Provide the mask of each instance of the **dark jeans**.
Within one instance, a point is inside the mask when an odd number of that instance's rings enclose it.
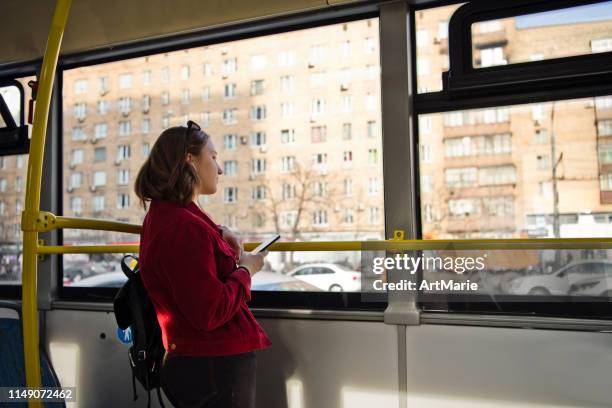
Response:
[[[162,388],[171,403],[178,408],[255,408],[255,402],[256,360],[254,351],[246,353],[226,356],[203,357],[181,356],[166,353],[162,364],[161,375]]]

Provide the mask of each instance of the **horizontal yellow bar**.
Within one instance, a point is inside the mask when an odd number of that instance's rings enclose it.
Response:
[[[79,229],[98,230],[129,233],[136,234],[140,234],[142,229],[141,225],[120,222],[81,218],[73,218],[71,217],[55,216],[55,228],[72,229]]]
[[[559,249],[612,249],[612,238],[583,238],[579,239],[510,239],[488,240],[400,240],[372,241],[339,241],[331,242],[327,241],[313,242],[278,242],[269,247],[269,251],[347,251],[378,250],[398,251],[403,250],[490,250],[494,249],[501,250],[519,249],[532,250]],[[139,252],[139,245],[103,245],[99,246],[38,246],[38,254],[83,253],[134,253]],[[244,243],[245,251],[253,250],[259,243]]]

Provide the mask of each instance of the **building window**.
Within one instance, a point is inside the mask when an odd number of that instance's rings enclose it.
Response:
[[[612,120],[602,120],[597,122],[598,137],[599,136],[603,137],[606,136],[612,136]]]
[[[238,191],[238,187],[225,187],[224,190],[224,203],[233,203],[237,202]]]
[[[122,89],[127,89],[132,87],[132,75],[130,74],[123,74],[119,75],[119,88]]]
[[[544,129],[539,129],[541,130],[536,130],[535,135],[535,143],[538,144],[547,144],[548,142],[548,135],[546,130]]]
[[[325,126],[313,126],[315,127],[311,127],[311,142],[316,143],[325,142],[326,140],[326,133],[327,127]]]
[[[351,196],[353,193],[353,184],[352,179],[344,179],[343,182],[343,191],[344,195],[349,196]]]
[[[119,100],[118,107],[120,112],[125,115],[129,114],[132,108],[132,99],[129,97],[121,97],[123,98],[119,98]]]
[[[162,129],[165,129],[169,127],[170,125],[170,116],[168,115],[164,115],[162,118]]]
[[[325,72],[317,72],[310,74],[310,86],[314,88],[320,87],[324,87],[326,83],[326,77],[327,77]]]
[[[143,72],[143,85],[148,86],[151,84],[151,72],[150,70],[146,70],[144,71]]]
[[[297,211],[282,211],[280,214],[280,227],[284,229],[292,229],[298,226],[296,224],[297,222]]]
[[[251,191],[251,195],[253,200],[262,200],[266,198],[266,190],[264,185],[258,185],[254,187],[253,187]]]
[[[540,170],[551,170],[549,156],[547,155],[539,155],[536,157],[537,161],[537,169]]]
[[[108,125],[105,123],[99,123],[94,126],[94,139],[97,140],[101,139],[106,138],[108,131]]]
[[[149,154],[150,150],[150,146],[149,143],[143,143],[141,147],[141,154],[143,158],[146,158]]]
[[[106,161],[106,154],[107,150],[106,147],[96,147],[94,150],[94,162],[102,162]]]
[[[118,193],[117,198],[117,209],[124,209],[129,208],[130,202],[130,197],[128,193]]]
[[[121,162],[120,161],[128,159],[131,157],[131,146],[128,144],[122,144],[117,146],[117,161]]]
[[[106,184],[106,172],[104,171],[95,171],[93,177],[93,185],[96,187],[105,186]]]
[[[376,50],[376,46],[375,39],[372,37],[366,37],[364,43],[364,52],[368,54],[370,53],[374,53]]]
[[[466,187],[475,185],[477,181],[478,173],[477,169],[474,167],[467,168],[451,168],[445,170],[445,177],[446,183],[448,187]]]
[[[104,114],[108,113],[108,108],[109,106],[108,101],[104,100],[99,100],[97,103],[97,114],[101,115]]]
[[[262,158],[254,158],[256,159],[251,159],[251,174],[256,175],[263,174],[266,170],[266,159]]]
[[[235,176],[237,171],[237,161],[235,160],[230,160],[228,161],[224,161],[223,164],[223,171],[226,176]]]
[[[266,143],[266,133],[264,132],[254,132],[252,133],[251,134],[251,146],[253,147],[257,147],[264,146]]]
[[[349,40],[346,40],[342,42],[340,48],[342,57],[350,57],[351,53],[351,45]]]
[[[605,38],[593,40],[591,42],[591,49],[593,53],[607,52],[612,51],[612,37],[608,37],[610,38]]]
[[[371,164],[377,164],[378,162],[378,153],[377,149],[368,149],[368,163]]]
[[[352,137],[352,124],[350,123],[343,123],[342,126],[342,139],[345,140],[350,140]]]
[[[265,226],[265,216],[264,214],[256,213],[254,216],[253,227],[256,228],[260,228]]]
[[[367,93],[365,97],[365,103],[366,109],[372,111],[376,109],[376,97],[374,94],[370,93]]]
[[[379,190],[379,180],[377,177],[373,177],[368,179],[368,194],[370,195],[374,195],[378,194]]]
[[[223,61],[222,66],[222,74],[224,75],[228,75],[233,73],[236,72],[237,68],[237,59],[235,58],[231,58]]]
[[[284,172],[290,172],[295,170],[295,156],[285,156],[281,158],[281,171]]]
[[[295,130],[293,129],[285,129],[281,130],[281,143],[286,144],[291,143],[295,143]]]
[[[148,113],[151,107],[151,99],[150,95],[143,95],[142,100],[142,110],[144,113]]]
[[[477,215],[481,213],[480,204],[480,199],[466,198],[464,199],[452,199],[448,201],[448,208],[450,217],[460,218],[469,217]]]
[[[146,134],[149,133],[150,133],[151,127],[151,122],[149,118],[146,118],[142,120],[142,133]]]
[[[237,109],[235,108],[232,108],[228,109],[224,109],[223,112],[223,116],[222,120],[225,125],[228,125],[237,123],[237,116],[236,118]]]
[[[104,210],[105,206],[105,196],[101,195],[97,195],[99,196],[94,196],[92,200],[92,208],[94,212],[99,212]]]
[[[281,102],[281,116],[284,120],[285,119],[293,117],[294,111],[294,103],[292,102]]]
[[[204,63],[203,66],[203,75],[206,77],[212,76],[213,75],[213,71],[212,64],[208,63]]]
[[[264,91],[264,80],[260,79],[261,80],[255,80],[251,81],[251,86],[250,90],[251,96],[254,96],[263,95]]]
[[[0,192],[6,192],[7,190],[8,182],[6,178],[0,178]]]
[[[600,189],[603,191],[612,191],[612,173],[608,173],[606,174],[601,174],[600,177]]]
[[[168,105],[170,102],[170,96],[168,91],[164,91],[161,95],[161,104],[164,106]]]
[[[417,74],[418,76],[422,76],[429,75],[430,71],[429,60],[425,57],[421,57],[417,59]]]
[[[345,113],[350,113],[352,110],[352,100],[350,95],[343,95],[341,99],[342,112]]]
[[[211,117],[210,112],[206,111],[201,114],[201,126],[204,127],[209,127],[211,122],[210,117]]]
[[[119,124],[119,136],[127,136],[131,134],[131,121],[120,121]]]
[[[74,86],[74,93],[77,94],[82,94],[87,93],[87,91],[88,83],[86,79],[80,79],[75,81]]]
[[[87,110],[87,106],[86,104],[81,102],[82,103],[78,103],[74,104],[73,109],[73,115],[76,119],[83,120],[86,118]]]
[[[17,155],[16,158],[16,167],[20,169],[21,168],[23,168],[24,164],[24,155]]]
[[[188,89],[183,89],[181,92],[181,104],[185,105],[190,103],[190,90]]]
[[[483,167],[478,170],[478,180],[480,186],[493,185],[512,184],[516,184],[516,168],[512,165],[506,165],[502,166]]]
[[[261,120],[265,119],[266,115],[266,109],[265,105],[259,105],[257,106],[252,106],[251,109],[251,120]]]
[[[367,134],[368,138],[375,138],[377,134],[377,130],[376,123],[375,121],[368,121],[367,124]]]
[[[227,150],[232,150],[236,149],[237,145],[237,135],[235,134],[225,134],[223,137],[224,144],[224,148]]]
[[[327,210],[317,210],[313,212],[312,222],[314,226],[323,226],[328,224]]]
[[[284,92],[294,92],[295,90],[295,76],[291,75],[286,75],[288,76],[281,76],[280,80],[281,82],[281,90]]]
[[[81,127],[75,127],[73,128],[72,129],[72,140],[75,141],[80,141],[85,140],[86,136],[83,128]]]
[[[295,65],[296,61],[296,53],[293,51],[281,51],[278,55],[278,62],[279,66],[284,67]]]
[[[316,153],[312,155],[312,162],[315,167],[325,167],[327,163],[327,153]]]
[[[207,101],[211,99],[211,88],[210,86],[206,86],[202,88],[202,99],[203,101]]]
[[[117,184],[120,185],[125,185],[129,184],[130,174],[130,170],[128,169],[119,169],[117,175]]]
[[[83,210],[82,205],[82,198],[80,197],[71,197],[70,200],[70,207],[73,214],[77,215],[81,215]]]
[[[502,47],[493,47],[489,48],[484,48],[480,50],[481,61],[480,66],[483,67],[487,67],[507,64],[507,60],[504,58],[503,49]]]
[[[312,66],[317,65],[315,64],[322,63],[325,59],[325,47],[322,45],[315,45],[310,48],[309,64]]]
[[[343,161],[344,163],[349,165],[352,164],[353,158],[352,151],[344,151],[343,154]]]
[[[350,224],[354,223],[354,213],[352,209],[345,208],[343,213],[342,222],[346,224]]]
[[[294,184],[284,183],[283,182],[282,189],[282,199],[285,200],[292,199],[296,197],[296,189]]]
[[[188,65],[184,65],[182,66],[181,67],[181,78],[182,80],[186,80],[189,79],[190,75],[190,68]]]
[[[368,220],[370,224],[376,224],[380,223],[380,208],[378,207],[370,207],[368,210],[369,217]]]
[[[75,189],[81,187],[83,180],[83,175],[81,172],[71,173],[70,178],[69,186],[71,189]]]
[[[99,77],[98,80],[98,90],[100,95],[104,95],[109,91],[108,78],[106,77]]]
[[[84,151],[81,149],[75,149],[71,151],[71,155],[70,164],[72,166],[83,163],[84,155]]]
[[[161,82],[166,83],[168,83],[170,80],[170,68],[168,67],[163,67],[161,70]]]
[[[325,99],[319,98],[311,101],[311,116],[314,117],[319,117],[324,115],[325,113]]]
[[[16,176],[15,183],[15,191],[18,192],[18,193],[23,191],[23,177],[21,176]]]
[[[265,55],[253,55],[251,58],[251,68],[254,70],[260,70],[265,69],[267,65],[267,61]]]
[[[225,84],[224,87],[224,98],[226,99],[235,98],[237,93],[236,91],[237,89],[237,85],[233,83],[229,83],[231,84]]]
[[[327,194],[327,183],[325,182],[319,181],[315,181],[313,184],[313,194],[318,197],[325,197]]]

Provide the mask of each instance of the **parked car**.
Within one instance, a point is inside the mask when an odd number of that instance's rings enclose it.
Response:
[[[590,278],[578,281],[570,287],[569,294],[573,296],[586,296],[610,298],[612,297],[612,275],[608,275],[602,277]]]
[[[509,294],[526,295],[569,295],[570,289],[576,282],[591,278],[602,278],[606,276],[612,276],[612,260],[596,260],[590,259],[574,261],[563,267],[551,273],[526,276],[517,278],[512,281],[509,290]]]
[[[287,275],[298,279],[308,283],[324,291],[344,291],[357,292],[361,290],[361,273],[333,263],[313,263],[300,266],[290,271]]]
[[[307,283],[292,277],[269,271],[261,271],[253,276],[251,290],[272,291],[320,291],[320,289]],[[123,272],[111,272],[97,275],[82,279],[78,281],[70,283],[69,286],[78,287],[114,287],[118,288],[123,286],[127,279]]]

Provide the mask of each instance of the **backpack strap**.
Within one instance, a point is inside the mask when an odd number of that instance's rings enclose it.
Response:
[[[132,377],[133,395],[133,401],[136,401],[138,397],[137,394],[136,390],[135,377],[134,371],[132,368]]]
[[[165,408],[165,406],[162,399],[160,391],[160,387],[157,387],[157,392],[158,400],[162,408]]]
[[[149,372],[147,368],[147,373],[145,378],[147,391],[148,395],[147,404],[147,408],[150,408],[150,396],[149,379]]]
[[[133,271],[128,265],[126,261],[126,260],[131,258],[137,261],[139,259],[132,255],[126,255],[122,258],[121,263],[121,268],[123,272],[127,277],[128,279],[132,279],[135,275],[137,271],[138,267],[137,265]]]

